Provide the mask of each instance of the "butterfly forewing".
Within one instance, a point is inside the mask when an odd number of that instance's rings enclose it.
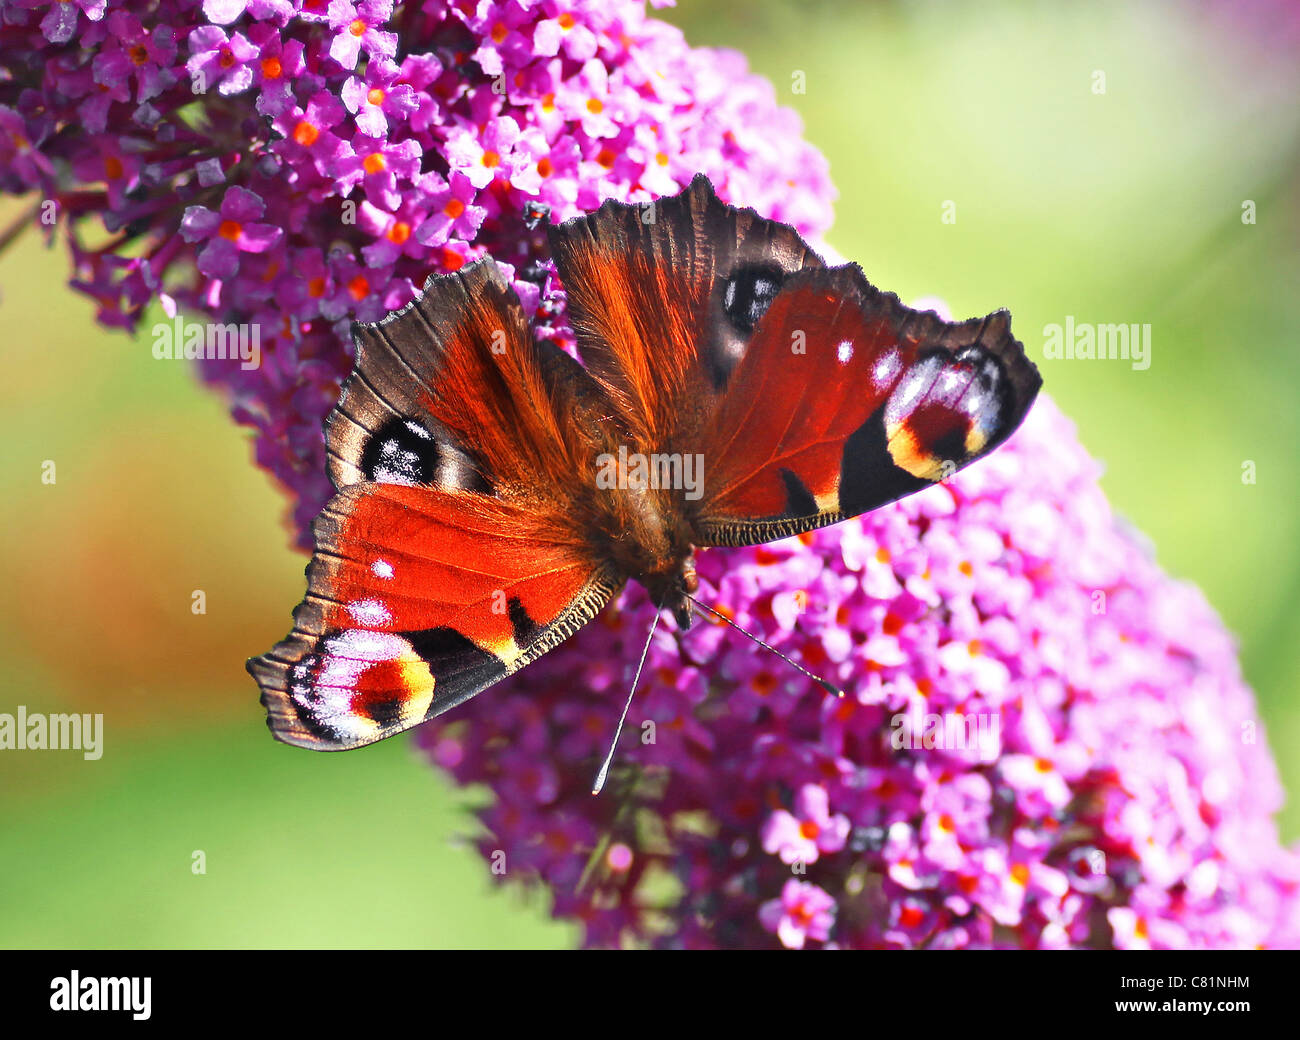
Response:
[[[634,206],[607,200],[596,212],[550,228],[552,254],[567,295],[568,310],[583,361],[619,409],[627,428],[640,445],[660,450],[699,431],[744,353],[762,309],[793,272],[823,264],[792,228],[719,202],[708,180],[698,175],[680,195]]]

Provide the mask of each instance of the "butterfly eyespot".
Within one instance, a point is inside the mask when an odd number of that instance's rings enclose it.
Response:
[[[728,320],[738,332],[750,334],[766,312],[772,301],[780,291],[786,277],[786,272],[777,266],[768,264],[745,265],[732,271],[724,285],[722,298],[723,308]]]
[[[383,425],[367,442],[361,458],[361,468],[367,480],[374,482],[411,485],[432,483],[439,456],[437,445],[427,430],[413,421],[394,418]]]
[[[289,669],[288,694],[301,726],[318,738],[330,742],[376,739],[385,729],[421,720],[429,708],[436,682],[430,668],[407,635],[353,629],[333,630],[316,640],[311,649]]]

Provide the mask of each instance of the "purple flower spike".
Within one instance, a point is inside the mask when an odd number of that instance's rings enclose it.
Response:
[[[1231,643],[1197,591],[1171,581],[1113,519],[1096,481],[1098,470],[1048,396],[1040,396],[1022,428],[1000,450],[946,482],[861,518],[769,546],[705,551],[698,557],[703,599],[849,692],[835,699],[723,626],[703,623],[681,637],[654,640],[629,723],[656,722],[654,742],[624,742],[607,791],[597,800],[588,795],[589,774],[617,720],[624,684],[654,610],[636,590],[562,648],[524,669],[501,696],[479,698],[421,732],[431,750],[454,736],[460,755],[439,758],[461,783],[488,782],[500,797],[482,850],[532,848],[553,813],[577,814],[632,853],[631,873],[597,868],[575,909],[592,945],[634,939],[656,945],[903,947],[1252,947],[1300,943],[1300,856],[1279,846],[1270,816],[1282,798],[1272,761],[1254,742],[1224,736],[1224,717],[1256,728],[1254,701],[1241,681]],[[537,760],[556,763],[562,784],[543,806],[496,777],[493,749],[526,743]],[[656,868],[676,877],[680,893],[667,934],[638,906],[637,881]],[[587,852],[558,848],[532,862],[539,882],[554,886]]]

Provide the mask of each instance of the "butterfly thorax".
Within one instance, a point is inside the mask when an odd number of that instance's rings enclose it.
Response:
[[[698,589],[690,527],[686,519],[688,512],[683,506],[681,490],[639,486],[634,478],[621,487],[597,487],[598,512],[596,537],[623,575],[641,584],[659,608],[671,610],[681,629],[689,628],[691,613],[688,596]]]

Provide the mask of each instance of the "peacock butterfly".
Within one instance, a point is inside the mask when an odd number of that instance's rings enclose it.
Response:
[[[429,280],[414,301],[375,324],[354,324],[355,367],[325,425],[329,474],[338,492],[316,520],[307,591],[287,639],[248,663],[277,739],[317,750],[344,750],[385,738],[447,711],[549,651],[587,622],[632,578],[685,629],[697,605],[693,548],[767,543],[858,515],[941,480],[1001,444],[1023,419],[1042,381],[1011,332],[1007,311],[955,324],[910,308],[870,285],[856,264],[828,268],[792,228],[720,202],[702,174],[681,193],[646,207],[608,201],[593,213],[546,228],[582,362],[532,333],[518,296],[490,257]]]

